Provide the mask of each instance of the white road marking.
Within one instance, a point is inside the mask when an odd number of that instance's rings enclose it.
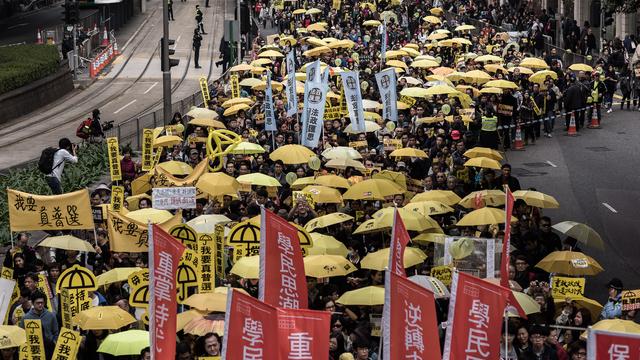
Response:
[[[133,100],[120,108],[113,113],[116,114],[117,114],[124,109],[137,101],[137,99],[135,99]]]
[[[7,31],[8,30],[24,26],[30,24],[28,23],[19,23],[21,24],[12,25],[14,26],[7,27]]]
[[[155,82],[143,93],[146,94],[154,88],[158,83],[159,82]]]
[[[558,166],[554,164],[554,163],[550,161],[546,161],[547,164],[555,168]]]
[[[603,201],[602,205],[604,206],[612,212],[614,213],[618,213],[618,211],[610,205],[608,203],[604,203]]]
[[[179,41],[180,41],[181,37],[181,35],[179,35],[176,39],[174,44],[173,49],[177,49]]]

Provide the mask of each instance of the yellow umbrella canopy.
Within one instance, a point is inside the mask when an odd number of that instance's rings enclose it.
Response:
[[[232,154],[241,154],[245,155],[256,154],[260,154],[265,152],[264,148],[258,144],[250,142],[244,141],[243,141],[235,147],[229,152]]]
[[[184,302],[184,304],[191,307],[201,311],[216,312],[226,312],[227,293],[218,293],[214,292],[212,293],[205,293],[195,294],[188,297]]]
[[[315,24],[311,24],[305,28],[308,30],[309,31],[326,32],[326,27],[324,24],[320,23],[313,23]]]
[[[542,71],[538,71],[532,75],[529,76],[529,81],[535,83],[539,84],[543,84],[545,80],[549,77],[553,79],[557,79],[557,73],[553,71],[549,70],[540,70]]]
[[[456,71],[446,75],[446,79],[450,80],[451,81],[458,81],[462,80],[466,82],[470,82],[473,81],[473,78],[467,75],[467,73]]]
[[[501,168],[500,163],[496,160],[490,158],[484,157],[477,157],[469,159],[467,162],[465,162],[464,166],[473,167],[477,167],[493,169],[497,169],[499,170]]]
[[[319,46],[312,49],[308,50],[303,53],[304,56],[309,57],[316,57],[326,53],[331,53],[332,51],[331,47],[325,46]]]
[[[202,318],[209,313],[205,311],[201,311],[194,309],[189,309],[191,310],[184,311],[178,314],[177,313],[176,326],[176,332],[183,330],[186,325],[193,320]]]
[[[593,229],[585,224],[580,223],[572,221],[564,221],[551,226],[556,230],[566,235],[574,238],[578,241],[586,245],[595,247],[600,250],[604,250],[604,243],[602,239],[598,233]]]
[[[55,248],[60,249],[71,250],[85,252],[95,252],[94,247],[88,242],[71,235],[63,235],[59,236],[55,236],[46,238],[39,243],[38,246],[43,247]]]
[[[483,66],[485,70],[491,73],[496,73],[498,70],[503,72],[504,73],[508,72],[508,71],[503,65],[499,64],[487,64]]]
[[[438,201],[446,205],[451,206],[455,205],[462,199],[452,191],[448,190],[431,190],[415,195],[410,201],[411,203],[425,201]]]
[[[491,87],[505,89],[517,89],[518,85],[513,82],[506,80],[492,80],[482,85],[485,87]]]
[[[322,13],[322,10],[321,10],[317,8],[310,8],[312,9],[308,9],[306,12],[307,15],[313,15]]]
[[[477,198],[481,199],[485,206],[501,206],[505,204],[505,193],[501,190],[481,190],[479,191],[475,191],[469,194],[462,199],[459,203],[462,206],[466,208],[476,208],[475,203]]]
[[[464,31],[475,30],[475,26],[471,25],[468,25],[464,24],[459,26],[458,26],[453,30],[458,31]]]
[[[333,188],[319,185],[309,185],[302,190],[303,193],[311,194],[311,196],[315,203],[323,204],[326,203],[331,203],[342,204],[342,197],[339,191]]]
[[[498,88],[490,87],[486,87],[480,90],[481,95],[482,94],[502,94],[502,89]]]
[[[126,281],[128,279],[129,275],[142,269],[138,267],[118,267],[101,274],[96,277],[98,287],[99,286],[105,286],[109,284],[122,281]]]
[[[441,202],[437,201],[421,201],[419,202],[411,202],[403,207],[405,210],[417,212],[425,216],[439,215],[455,211],[453,208]]]
[[[246,104],[240,104],[229,107],[223,112],[224,116],[229,116],[237,114],[240,111],[246,110],[250,108],[250,106]]]
[[[348,180],[344,178],[334,174],[325,175],[319,176],[314,180],[314,184],[321,185],[329,187],[345,189],[350,189],[351,185]]]
[[[133,323],[137,320],[130,314],[122,309],[118,306],[98,306],[79,312],[73,319],[73,323],[77,325],[84,330],[96,330],[100,329],[111,330],[116,330]]]
[[[404,96],[407,96],[415,98],[423,98],[427,96],[426,91],[428,90],[427,89],[420,87],[409,87],[402,90],[401,90],[400,94]]]
[[[556,251],[551,253],[541,260],[541,261],[535,266],[550,273],[556,273],[575,276],[596,275],[604,270],[600,264],[593,258],[580,252],[566,251]]]
[[[431,41],[434,40],[439,40],[447,38],[449,36],[447,33],[443,33],[433,32],[427,36],[427,40]]]
[[[504,61],[503,58],[499,57],[499,56],[487,54],[488,55],[483,55],[479,56],[474,59],[475,62],[482,62],[480,63],[489,62],[501,63]]]
[[[397,208],[398,213],[403,221],[407,230],[421,232],[429,229],[440,228],[437,222],[429,217],[417,212],[412,211],[401,208]],[[394,218],[394,212],[395,208],[391,207],[387,207],[379,210],[374,213],[372,217],[377,227],[385,227],[389,228],[393,226]]]
[[[205,193],[213,197],[237,193],[240,186],[239,182],[234,178],[222,172],[215,173],[206,173],[201,176],[196,183],[196,187]]]
[[[329,148],[323,151],[321,155],[326,159],[345,158],[349,158],[355,160],[363,159],[358,151],[351,147],[345,146],[339,146],[335,147]]]
[[[338,158],[332,159],[325,163],[325,167],[329,168],[340,169],[344,170],[349,167],[353,168],[360,171],[365,171],[365,166],[361,162],[347,158]]]
[[[497,208],[484,207],[473,211],[469,213],[457,222],[456,226],[475,226],[486,225],[501,224],[505,222],[505,211]],[[513,222],[517,221],[515,218],[511,221]]]
[[[363,22],[363,26],[377,26],[381,25],[381,22],[377,20],[368,20]]]
[[[402,68],[406,70],[408,68],[407,64],[402,61],[398,60],[388,60],[386,63],[387,66],[396,67]]]
[[[315,156],[314,152],[310,150],[306,147],[301,145],[293,144],[288,144],[290,145],[285,145],[278,148],[270,154],[270,158],[274,161],[280,160],[286,164],[306,164],[311,157]]]
[[[310,177],[306,177],[298,178],[290,185],[291,189],[296,190],[300,190],[308,185],[313,185],[315,182],[315,178],[312,176],[308,176]]]
[[[247,183],[252,185],[261,186],[277,186],[277,187],[281,186],[280,182],[276,179],[270,176],[260,173],[254,173],[242,175],[237,177],[237,181],[241,183]]]
[[[341,242],[337,240],[332,236],[322,234],[313,232],[309,234],[313,240],[313,246],[307,249],[307,253],[310,255],[335,255],[343,257],[347,256],[349,251],[345,245]]]
[[[220,336],[224,336],[225,325],[224,320],[224,314],[217,314],[210,314],[200,317],[196,318],[185,324],[184,329],[184,333],[193,335],[198,336],[203,336],[209,333],[216,333],[220,335]]]
[[[302,8],[298,9],[297,9],[293,11],[294,16],[295,15],[299,15],[304,14],[306,13],[306,9]]]
[[[594,324],[591,329],[599,330],[603,330],[615,332],[635,334],[640,334],[640,324],[635,323],[634,321],[617,319],[604,319],[606,320],[601,320]]]
[[[260,79],[256,78],[246,78],[239,82],[240,87],[241,86],[250,87],[263,83],[262,82]]]
[[[368,254],[360,261],[361,268],[382,271],[389,266],[389,254],[390,248],[385,248]],[[406,246],[403,259],[404,268],[408,268],[414,266],[423,262],[427,259],[427,255],[420,249]]]
[[[474,83],[482,84],[487,82],[491,80],[491,75],[483,71],[479,70],[473,70],[466,73],[468,77],[472,78]]]
[[[489,148],[483,147],[475,147],[468,150],[462,155],[469,158],[484,157],[492,159],[499,161],[503,160],[503,156],[497,151]]]
[[[193,169],[189,164],[179,161],[167,161],[162,163],[157,164],[156,167],[161,168],[171,174],[179,176],[184,175],[190,175]]]
[[[318,229],[323,228],[334,225],[353,220],[354,218],[351,216],[340,212],[337,212],[325,215],[324,215],[311,220],[305,225],[304,229],[308,231],[312,231]],[[315,246],[315,240],[314,243]]]
[[[384,200],[385,197],[403,193],[405,191],[400,186],[390,180],[380,179],[368,179],[353,185],[343,194],[343,199],[348,200]]]
[[[365,121],[365,132],[369,133],[370,132],[374,132],[381,129],[381,127],[376,123],[372,121]],[[353,134],[360,133],[353,129],[352,124],[350,124],[345,128],[344,132],[348,134]]]
[[[528,57],[526,58],[525,58],[520,62],[519,66],[525,67],[533,69],[547,69],[550,67],[549,66],[543,59]]]
[[[278,51],[274,50],[268,50],[263,52],[262,52],[257,56],[260,58],[279,57],[284,57],[284,55]]]
[[[455,71],[454,69],[448,67],[444,67],[442,66],[430,70],[433,74],[445,76]]]
[[[249,98],[240,97],[238,98],[233,98],[226,101],[222,103],[222,107],[225,108],[225,109],[235,105],[242,104],[252,105],[254,102],[253,100]]]
[[[513,294],[516,300],[522,309],[527,315],[540,312],[540,305],[530,296],[522,292],[518,291],[512,291]]]
[[[304,264],[306,276],[317,278],[325,278],[337,276],[345,276],[357,270],[357,267],[350,262],[345,257],[338,255],[310,255],[304,258]]]
[[[439,18],[435,16],[430,15],[423,18],[423,21],[428,22],[434,24],[441,24],[442,22]]]
[[[128,212],[125,216],[130,219],[136,221],[140,223],[147,224],[148,220],[155,224],[162,223],[167,221],[174,216],[168,211],[149,208]]]
[[[525,201],[529,206],[534,206],[540,208],[559,208],[559,204],[553,196],[545,194],[541,192],[528,190],[518,190],[513,193],[515,199],[521,199]]]
[[[534,72],[530,69],[525,67],[515,66],[517,67],[512,67],[507,70],[512,73],[513,73],[517,71],[518,72],[525,75],[532,75]]]
[[[448,235],[437,233],[430,233],[426,232],[428,233],[422,233],[412,239],[412,241],[419,243],[426,244],[431,242],[432,243],[444,244],[445,243],[445,239]]]
[[[142,349],[150,346],[149,332],[142,330],[130,330],[122,332],[114,333],[107,336],[98,348],[98,352],[103,353],[107,353],[116,356],[134,355],[139,356]]]
[[[590,66],[586,64],[581,63],[577,63],[569,66],[569,70],[575,71],[579,71],[592,72],[593,70],[594,69]]]
[[[262,80],[260,83],[255,85],[251,87],[253,91],[254,90],[263,91],[267,88],[267,84],[266,80]],[[282,91],[284,87],[285,86],[281,83],[276,81],[271,81],[272,90],[275,91]]]
[[[233,266],[229,273],[234,274],[246,279],[259,279],[259,272],[260,262],[259,255],[255,255],[253,256],[248,256],[240,258]]]
[[[12,325],[0,325],[0,349],[5,349],[9,348],[18,347],[26,342],[26,331],[18,326]]]
[[[234,72],[249,71],[252,69],[252,66],[243,62],[243,63],[234,66],[229,69],[230,72]]]
[[[459,91],[454,88],[450,86],[444,85],[435,85],[435,86],[428,88],[425,92],[426,95],[449,95],[458,93]]]
[[[172,135],[166,135],[155,138],[153,143],[153,147],[170,147],[174,145],[182,143],[183,140],[178,136]]]
[[[343,305],[352,306],[373,306],[380,305],[384,304],[385,291],[384,287],[374,286],[369,286],[346,292],[335,301]]]
[[[585,309],[590,312],[593,319],[598,318],[601,313],[603,307],[598,301],[581,296],[571,297],[566,299],[558,298],[554,298],[554,301],[556,309],[556,316],[560,314],[566,301],[569,300],[572,305],[577,309]]]
[[[395,150],[389,155],[392,157],[410,157],[425,158],[429,156],[422,150],[417,149],[413,148],[402,148],[400,149]]]
[[[225,129],[226,127],[222,122],[214,119],[206,118],[196,118],[191,120],[187,123],[190,125],[199,126],[210,127],[214,128]]]
[[[209,118],[213,119],[218,118],[218,115],[216,111],[210,109],[204,108],[195,107],[185,114],[188,116],[194,118]]]

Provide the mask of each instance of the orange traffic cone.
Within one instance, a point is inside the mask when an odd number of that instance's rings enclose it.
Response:
[[[100,46],[105,47],[107,47],[109,44],[109,36],[108,34],[106,25],[105,24],[103,35],[103,39]]]
[[[514,144],[514,150],[524,150],[524,145],[522,137],[522,133],[521,128],[519,124],[516,125]]]
[[[591,129],[599,129],[601,128],[600,123],[597,116],[597,111],[595,103],[592,107],[592,115],[590,124],[587,127]]]
[[[577,132],[575,118],[575,112],[572,111],[571,113],[569,125],[567,133],[568,136],[577,136]]]
[[[37,33],[37,37],[36,44],[44,44],[42,37],[40,28],[38,28]]]

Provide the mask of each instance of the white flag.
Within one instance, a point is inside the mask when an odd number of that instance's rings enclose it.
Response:
[[[381,98],[383,105],[383,119],[397,122],[397,101],[396,84],[397,82],[394,68],[389,68],[380,72],[375,75]]]
[[[346,71],[341,74],[344,94],[346,101],[348,110],[352,125],[353,130],[359,133],[365,132],[365,126],[361,91],[359,79],[359,73],[355,71]]]
[[[323,121],[327,91],[328,68],[323,76],[319,76],[307,77],[306,88],[303,113],[304,117],[302,133],[302,145],[312,148],[316,148],[320,140],[323,126]]]
[[[277,125],[274,112],[273,96],[272,92],[271,79],[271,73],[269,70],[267,73],[267,81],[266,79],[267,84],[265,92],[264,108],[265,120],[265,131],[277,131]]]
[[[286,82],[287,92],[287,116],[292,116],[296,114],[298,109],[298,100],[296,90],[295,63],[294,50],[291,50],[287,56],[286,62],[287,78]]]

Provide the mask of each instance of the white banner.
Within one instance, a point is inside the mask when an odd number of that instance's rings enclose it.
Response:
[[[192,209],[196,207],[196,187],[173,187],[169,188],[153,188],[152,197],[152,202],[153,208],[166,210],[175,209]]]
[[[13,280],[2,278],[0,278],[0,319],[5,319],[8,309],[9,311],[10,302],[16,282]]]
[[[304,104],[304,117],[302,133],[302,145],[312,148],[316,148],[320,140],[323,127],[323,121],[327,91],[328,67],[325,71],[326,74],[319,76],[319,61],[317,65],[313,67],[318,70],[306,72],[308,75],[306,84]],[[310,72],[312,76],[309,76]]]
[[[365,133],[365,128],[364,117],[360,84],[359,77],[359,73],[355,71],[347,71],[340,74],[342,80],[343,88],[348,110],[352,125],[353,130],[359,133]]]
[[[295,63],[295,59],[294,50],[291,50],[287,56],[286,63],[287,77],[286,81],[287,93],[287,116],[292,116],[296,114],[298,110],[298,100],[296,90]]]
[[[274,112],[273,95],[271,83],[271,72],[267,70],[267,81],[266,79],[267,84],[265,92],[264,108],[265,120],[265,131],[277,131],[277,126]]]
[[[394,68],[389,68],[380,72],[375,75],[383,105],[383,112],[382,116],[385,121],[390,120],[397,123],[397,99],[396,86],[397,82]]]

